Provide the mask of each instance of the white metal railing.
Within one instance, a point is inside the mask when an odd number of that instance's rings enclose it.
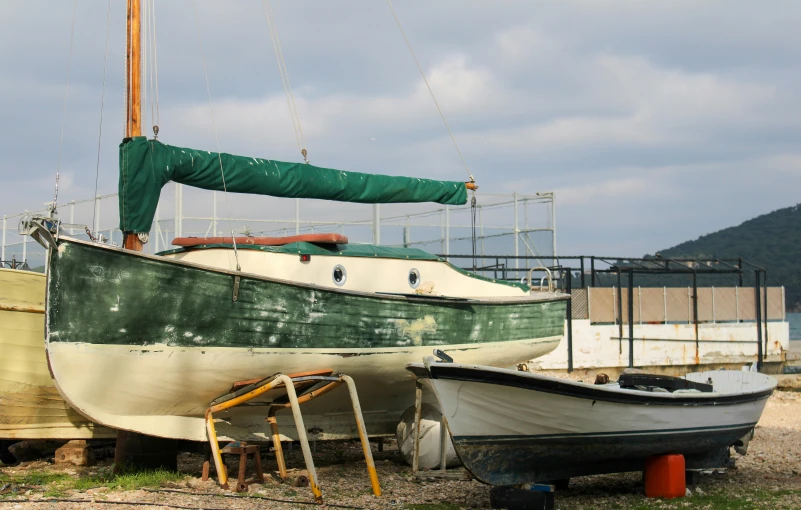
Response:
[[[301,215],[305,201],[294,198],[294,215],[282,218],[220,217],[217,210],[217,192],[211,192],[210,215],[185,214],[183,185],[175,185],[172,200],[167,192],[156,212],[146,251],[153,253],[169,248],[173,237],[221,235],[225,226],[224,233],[230,235],[231,227],[237,235],[285,235],[320,232],[341,232],[354,240],[394,246],[420,247],[447,255],[454,253],[471,253],[472,228],[469,204],[462,206],[443,206],[428,204],[411,204],[400,207],[394,204],[388,206],[372,205],[372,212],[349,220],[325,219],[321,220],[303,219]],[[555,199],[554,193],[514,194],[480,194],[476,214],[477,256],[513,252],[515,256],[526,255],[553,259],[556,252]],[[117,194],[109,194],[93,198],[60,203],[57,210],[66,234],[86,238],[84,229],[88,227],[95,237],[102,234],[110,243],[121,244],[122,234],[118,228]],[[44,208],[3,215],[0,260],[29,261],[35,267],[45,254],[40,247],[25,236],[18,236],[17,223],[26,215],[47,214],[50,204],[45,204]],[[341,205],[332,202],[329,216],[341,216]],[[162,217],[165,210],[174,209],[172,217]],[[288,202],[293,199],[270,199]]]

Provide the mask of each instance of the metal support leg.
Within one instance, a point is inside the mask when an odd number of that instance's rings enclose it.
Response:
[[[228,489],[228,476],[227,471],[223,462],[217,439],[212,413],[207,412],[206,417],[206,423],[207,433],[210,441],[211,453],[214,460],[219,482],[221,488]]]
[[[382,493],[376,470],[362,413],[355,384],[350,376],[344,375],[340,377],[346,382],[350,396],[357,424],[359,435],[362,445],[366,464],[374,495],[378,498]]]
[[[310,484],[316,502],[322,503],[322,494],[319,486],[316,472],[308,440],[293,381],[287,375],[281,375],[276,378],[284,383],[290,403],[304,459],[309,476]]]
[[[279,409],[275,408],[271,408],[268,414],[267,420],[270,425],[272,442],[278,467],[279,475],[282,479],[286,479],[288,476],[278,427],[277,420],[274,413]]]

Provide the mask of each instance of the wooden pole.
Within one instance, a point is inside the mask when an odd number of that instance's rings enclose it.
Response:
[[[127,4],[126,71],[126,95],[127,99],[126,118],[126,137],[136,137],[141,136],[141,22],[140,18],[141,10],[140,0],[128,0]],[[123,232],[123,246],[127,249],[137,251],[143,251],[144,247],[136,232]]]
[[[127,73],[126,80],[128,104],[127,108],[126,137],[132,137],[141,136],[141,24],[140,17],[141,11],[140,0],[128,0],[127,19],[127,44],[126,67]]]

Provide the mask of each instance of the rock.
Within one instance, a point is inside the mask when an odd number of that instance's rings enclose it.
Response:
[[[20,462],[29,462],[37,460],[43,457],[48,457],[53,454],[56,450],[64,444],[64,441],[21,441],[8,447],[8,451]]]
[[[199,478],[194,478],[187,481],[187,486],[192,489],[200,491],[210,491],[215,490],[218,488],[215,480],[211,479],[204,481]]]
[[[95,459],[93,453],[89,447],[86,440],[72,440],[55,451],[55,464],[71,464],[77,466],[90,466],[95,463]]]

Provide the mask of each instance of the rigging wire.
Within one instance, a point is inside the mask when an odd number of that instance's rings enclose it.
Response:
[[[157,138],[159,130],[160,121],[159,98],[158,60],[157,45],[157,36],[156,13],[155,7],[157,3],[153,0],[153,3],[151,8],[152,22],[152,42],[153,56],[152,60],[153,64],[153,73],[155,80],[155,88],[152,95],[155,99],[155,118],[153,127],[154,135]]]
[[[241,271],[241,268],[238,256],[238,251],[234,232],[231,212],[228,198],[223,166],[220,150],[219,140],[211,94],[206,62],[203,46],[196,5],[196,0],[192,1],[194,16],[199,45],[203,66],[205,81],[213,128],[217,150],[218,159],[220,167],[225,201],[228,214],[229,226],[231,228],[233,249],[235,257],[237,271]]]
[[[57,210],[58,188],[63,150],[64,135],[65,129],[66,113],[71,65],[74,38],[74,34],[77,6],[77,0],[73,0],[73,5],[71,27],[67,66],[65,82],[65,89],[62,114],[60,141],[57,165],[57,171],[54,198],[51,213],[53,217],[57,214]]]
[[[403,37],[412,56],[420,74],[428,90],[446,128],[450,136],[458,154],[469,176],[471,182],[476,182],[460,149],[453,133],[436,98],[430,85],[418,60],[410,42],[393,7],[391,0],[387,0],[388,5]]]
[[[141,16],[141,60],[141,71],[140,84],[141,94],[140,117],[140,134],[142,134],[141,126],[145,124],[145,116],[147,112],[148,86],[148,36],[149,32],[148,28],[149,14],[148,8],[149,4],[147,0],[142,0],[141,12],[143,12],[143,16]]]
[[[98,204],[98,189],[99,171],[101,147],[103,120],[104,105],[106,85],[108,56],[109,38],[111,7],[111,0],[109,0],[107,10],[107,22],[105,34],[105,50],[103,72],[103,79],[101,95],[101,104],[99,120],[98,140],[96,166],[96,177],[95,179],[93,217],[92,224],[96,231],[97,229],[96,220]]]
[[[287,100],[287,104],[292,122],[297,144],[306,163],[309,163],[306,144],[292,88],[280,43],[271,7],[270,0],[262,0],[262,8],[267,22],[271,40],[274,50],[279,71]]]

